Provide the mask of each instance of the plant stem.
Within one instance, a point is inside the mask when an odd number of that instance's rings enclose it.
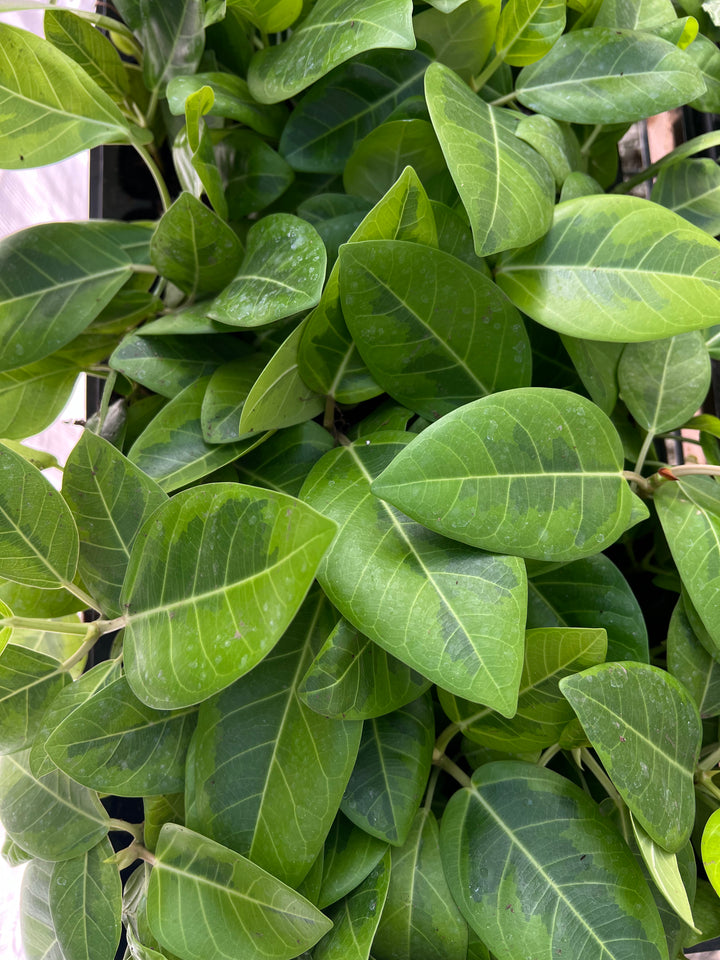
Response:
[[[440,766],[435,766],[430,775],[426,791],[424,807],[426,811],[431,811],[432,802],[436,786],[441,770]]]
[[[437,738],[435,744],[435,750],[441,753],[445,753],[447,746],[457,733],[462,732],[463,726],[458,723],[452,723],[443,730]]]
[[[634,470],[635,473],[640,474],[646,458],[654,438],[654,434],[649,430],[644,440],[635,465]]]
[[[161,172],[151,154],[145,146],[134,144],[136,150],[145,162],[152,175],[160,195],[164,212],[167,210],[172,203],[168,189]],[[152,272],[157,273],[153,267]]]
[[[128,833],[140,844],[142,844],[143,836],[143,823],[133,824],[121,819],[111,818],[110,821],[110,830],[119,831]]]
[[[556,743],[547,748],[541,755],[537,762],[537,766],[545,767],[549,762],[561,749],[560,745]]]
[[[720,144],[720,131],[713,131],[691,139],[673,150],[665,156],[631,178],[616,185],[613,189],[613,193],[624,194],[629,193],[634,187],[652,178],[665,167],[677,161]]]
[[[601,123],[597,123],[582,145],[580,152],[582,156],[587,156],[597,138],[601,132],[604,125]]]
[[[477,93],[487,82],[502,64],[504,61],[504,51],[495,56],[480,74],[473,78],[471,84],[473,88]]]
[[[97,609],[96,601],[80,587],[69,581],[63,581],[62,585],[65,589],[83,602],[87,608],[93,610]]]
[[[0,619],[0,627],[9,627],[17,629],[36,630],[58,634],[83,636],[87,634],[88,625],[80,622],[74,623],[43,619],[13,616]]]
[[[626,471],[628,470],[622,472],[623,477],[630,482],[637,484],[637,487],[646,495],[652,494],[654,488],[650,483],[648,479],[640,474],[633,471]]]
[[[504,104],[516,99],[517,95],[516,91],[512,91],[512,92],[496,99],[490,102],[490,106],[494,106],[495,107],[504,105]]]
[[[720,743],[715,749],[704,758],[699,761],[698,766],[698,770],[705,772],[710,770],[720,762]]]
[[[720,476],[720,466],[712,464],[697,464],[688,463],[668,468],[672,476],[676,477],[698,475]]]
[[[111,370],[106,379],[103,389],[98,417],[98,435],[101,434],[108,413],[110,398],[116,382],[117,374],[116,370]]]
[[[158,273],[157,269],[151,265],[147,264],[131,264],[132,271],[136,273],[157,275]]]
[[[599,763],[595,759],[587,748],[583,747],[580,752],[582,760],[601,784],[618,809],[623,813],[625,805],[620,795]]]
[[[435,749],[433,753],[432,763],[451,775],[461,786],[468,788],[472,788],[472,782],[470,777],[456,764],[452,761],[443,753]]]

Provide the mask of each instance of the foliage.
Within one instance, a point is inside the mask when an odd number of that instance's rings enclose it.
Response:
[[[720,420],[702,407],[720,330],[720,174],[703,150],[720,143],[720,133],[699,136],[627,181],[618,180],[618,142],[630,123],[685,104],[720,113],[718,31],[705,3],[658,0],[166,0],[117,0],[121,20],[47,6],[44,39],[0,25],[0,166],[13,170],[48,164],[102,143],[142,156],[160,197],[156,222],[99,221],[37,225],[0,242],[0,810],[9,864],[25,863],[21,916],[28,960],[113,960],[122,930],[131,960],[517,960],[521,957],[675,960],[687,946],[720,933],[720,734]],[[41,474],[48,461],[21,442],[52,421],[81,370],[105,379],[103,400],[66,465],[60,493]],[[698,429],[705,462],[667,467],[672,435],[687,424]],[[114,818],[116,797],[142,800],[142,823]]]

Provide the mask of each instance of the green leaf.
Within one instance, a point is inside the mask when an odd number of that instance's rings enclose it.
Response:
[[[246,455],[237,464],[238,475],[241,482],[297,496],[311,468],[324,454],[334,447],[332,435],[313,420],[278,432]]]
[[[104,793],[129,797],[176,792],[183,789],[185,776],[185,755],[195,722],[195,711],[188,709],[171,713],[149,708],[134,695],[124,676],[96,691],[72,711],[51,734],[45,745],[50,759],[62,770],[78,782]]]
[[[137,536],[121,596],[128,609],[125,648],[126,671],[133,690],[147,705],[162,709],[179,708],[196,703],[223,689],[255,666],[272,648],[291,621],[309,587],[318,564],[333,537],[336,525],[294,498],[233,483],[221,483],[184,491],[156,511]],[[188,575],[194,579],[188,590]]]
[[[394,108],[408,97],[422,93],[424,72],[430,61],[425,54],[414,51],[375,50],[364,54],[337,68],[317,83],[298,103],[285,126],[280,141],[280,151],[292,168],[301,171],[342,173],[355,145],[388,117]]]
[[[561,334],[562,342],[588,394],[604,413],[610,416],[614,410],[618,397],[617,370],[623,348],[623,344],[589,340],[566,336]]]
[[[358,351],[378,384],[398,402],[432,421],[468,402],[494,392],[529,385],[531,377],[530,347],[520,315],[494,284],[475,269],[434,248],[402,241],[374,241],[344,245],[339,256],[342,311]]]
[[[216,370],[210,379],[202,401],[201,421],[204,438],[210,443],[226,443],[236,441],[240,436],[239,424],[242,411],[249,392],[267,363],[267,354],[255,353],[223,365]]]
[[[231,462],[261,442],[263,436],[254,436],[233,443],[213,444],[205,442],[201,420],[202,402],[209,380],[205,378],[192,383],[162,408],[133,444],[128,453],[128,459],[158,484],[163,491],[171,492],[200,479]]]
[[[263,210],[284,194],[294,179],[293,171],[283,158],[259,137],[243,129],[234,129],[223,135],[215,146],[215,154],[224,186],[230,217],[239,219],[251,213]]]
[[[2,549],[0,560],[0,576],[28,586],[50,589],[71,583],[77,567],[78,551],[78,533],[70,510],[58,493],[41,473],[21,456],[0,443],[0,542]]]
[[[71,341],[90,324],[132,274],[131,262],[127,254],[114,240],[110,230],[89,229],[87,224],[67,222],[36,225],[9,236],[0,243],[0,370],[6,370],[26,366],[51,354]]]
[[[445,875],[455,901],[471,927],[479,931],[498,960],[516,960],[518,942],[529,956],[556,957],[558,949],[571,957],[636,958],[640,960],[667,960],[664,932],[647,883],[620,834],[602,817],[593,801],[570,781],[547,769],[516,761],[486,764],[474,773],[471,786],[455,793],[446,807],[441,829],[441,850]],[[480,851],[493,850],[492,857],[479,855]]]
[[[140,25],[138,32],[143,46],[143,77],[146,87],[163,97],[167,83],[176,76],[194,72],[202,55],[205,39],[203,23],[203,0],[168,0],[160,6],[152,0],[137,0]]]
[[[691,927],[695,928],[692,912],[687,893],[680,873],[677,854],[670,853],[654,842],[630,813],[634,836],[643,859],[653,881],[662,895],[681,919]]]
[[[378,863],[388,848],[387,844],[351,823],[343,814],[339,812],[328,835],[324,849],[322,881],[316,904],[324,909],[355,889]]]
[[[701,95],[706,87],[703,77],[689,55],[668,41],[644,32],[594,27],[565,34],[541,60],[522,70],[516,82],[517,98],[524,106],[558,120],[587,124],[606,124],[629,123],[677,107]]]
[[[162,829],[156,852],[157,862],[151,873],[147,897],[147,913],[151,930],[160,942],[187,960],[208,960],[208,944],[220,956],[242,956],[244,960],[289,960],[316,943],[330,927],[330,922],[304,898],[248,860],[215,842],[175,824],[166,824]]]
[[[620,439],[608,418],[591,402],[570,392],[540,388],[523,388],[492,395],[459,408],[426,429],[391,463],[373,485],[373,492],[436,532],[479,548],[539,560],[572,560],[595,554],[615,541],[628,526],[634,498],[622,474],[624,463]],[[486,506],[478,512],[478,502]]]
[[[78,365],[72,359],[50,356],[29,365],[0,373],[0,436],[6,439],[22,439],[40,432],[57,418],[64,407],[80,371]]]
[[[42,653],[28,650],[14,644],[8,644],[0,657],[0,753],[10,753],[29,747],[38,732],[44,711],[53,699],[71,679],[68,674],[63,672],[59,661]]]
[[[584,196],[605,193],[602,187],[591,175],[575,171],[568,175],[563,184],[560,196],[560,203]]]
[[[398,957],[416,957],[420,960],[466,960],[468,935],[467,924],[454,903],[442,869],[439,831],[435,815],[425,806],[416,815],[404,847],[392,849],[392,866],[389,891],[380,923],[373,945],[373,953],[377,960],[394,960]]]
[[[95,845],[107,835],[110,821],[95,792],[76,783],[57,769],[39,778],[32,775],[28,765],[28,751],[0,757],[0,818],[8,835],[32,856],[42,859],[55,861],[68,859],[78,856]]]
[[[76,62],[97,85],[116,102],[122,104],[129,95],[130,89],[127,72],[117,50],[110,40],[90,23],[68,10],[46,9],[43,22],[45,36],[57,49]]]
[[[121,926],[122,891],[120,877],[116,864],[107,861],[112,857],[113,849],[107,838],[80,856],[54,864],[49,885],[49,909],[60,949],[66,957],[76,960],[113,960],[120,940]]]
[[[124,338],[113,352],[109,361],[111,368],[157,393],[170,398],[175,397],[185,388],[201,379],[210,375],[235,354],[238,348],[238,342],[227,336],[208,337],[201,341],[187,339],[181,335],[157,336],[153,334],[150,338],[136,334],[130,334]]]
[[[67,960],[59,945],[48,903],[53,863],[35,859],[24,870],[21,882],[19,915],[23,949],[27,960]]]
[[[214,93],[214,101],[208,112],[212,116],[227,117],[253,129],[262,135],[277,138],[280,134],[287,119],[287,111],[284,106],[261,106],[251,96],[246,82],[241,77],[225,72],[202,72],[191,75],[174,77],[167,86],[167,98],[170,111],[175,115],[182,115],[185,111],[185,102],[188,96],[196,92],[203,86],[209,86]]]
[[[495,38],[495,45],[498,56],[511,66],[523,66],[534,63],[546,55],[564,32],[566,17],[566,7],[565,0],[510,0],[503,8],[499,21]]]
[[[622,398],[635,420],[646,430],[654,435],[668,431],[680,426],[703,404],[710,385],[711,373],[710,360],[703,336],[699,331],[692,331],[668,339],[628,344],[624,349],[618,368],[618,380]]]
[[[560,189],[567,178],[575,168],[581,165],[581,154],[577,137],[571,127],[557,122],[548,117],[537,115],[522,117],[518,124],[515,133],[517,137],[530,145],[545,159],[553,175],[557,189]]]
[[[662,169],[659,173],[652,190],[651,200],[675,212],[691,223],[713,236],[720,234],[720,170],[715,161],[706,158],[681,160]]]
[[[3,22],[0,26],[0,94],[3,104],[3,114],[0,123],[0,169],[25,169],[53,163],[95,146],[106,143],[148,143],[152,135],[128,122],[113,101],[76,62],[44,39]],[[15,70],[18,63],[26,65],[19,71]]]
[[[507,719],[490,710],[440,690],[440,701],[447,715],[467,737],[491,749],[506,752],[518,753],[547,747],[558,742],[565,727],[573,718],[573,711],[560,692],[559,682],[562,678],[604,661],[607,647],[607,637],[604,630],[563,627],[531,629],[526,632],[525,659],[518,697],[518,707],[514,718]]]
[[[176,823],[181,825],[185,825],[185,812],[184,793],[171,794],[173,795],[148,797],[143,797],[144,823],[143,828],[144,842],[151,851],[155,850],[162,826],[168,822]]]
[[[627,662],[603,664],[562,680],[559,686],[576,713],[615,786],[640,824],[654,841],[670,852],[678,851],[689,838],[693,826],[695,809],[693,777],[700,748],[702,731],[697,707],[689,694],[676,679],[658,668],[643,664]]]
[[[0,655],[7,645],[13,633],[13,628],[8,626],[4,626],[0,628]],[[9,606],[0,599],[0,617],[12,617],[13,613]]]
[[[409,0],[317,0],[308,15],[285,43],[259,51],[252,59],[248,74],[248,84],[252,95],[261,103],[276,103],[290,98],[322,77],[335,67],[361,52],[377,48],[414,49],[415,43],[411,22],[412,4]]]
[[[234,278],[242,260],[242,247],[234,232],[221,218],[190,194],[183,192],[164,215],[159,222],[151,244],[151,258],[158,271],[174,283],[192,298],[221,290]]]
[[[694,109],[707,112],[713,112],[720,108],[720,53],[715,42],[702,34],[698,34],[687,49],[688,56],[699,70],[707,89],[687,105]]]
[[[648,636],[642,610],[629,584],[621,572],[607,556],[600,554],[531,576],[529,580],[528,611],[527,628],[572,626],[588,628],[605,628],[608,639],[607,660],[631,660],[645,662],[649,661]]]
[[[593,22],[598,26],[646,31],[675,19],[676,13],[671,0],[637,0],[632,4],[628,4],[621,0],[604,0]]]
[[[313,960],[368,960],[370,952],[386,900],[390,878],[390,852],[388,851],[361,884],[328,914],[334,925],[319,943],[313,953]]]
[[[326,259],[325,248],[315,229],[308,223],[289,214],[272,214],[253,226],[248,234],[245,257],[238,273],[231,283],[215,300],[207,314],[212,318],[234,326],[245,327],[257,327],[292,315],[317,305],[324,281]]]
[[[472,233],[465,217],[458,211],[436,201],[431,201],[431,206],[437,229],[437,245],[439,249],[470,265],[487,277],[491,275],[485,261],[475,254]]]
[[[321,715],[345,719],[369,719],[389,713],[416,699],[429,688],[430,682],[357,631],[348,621],[342,619],[331,633],[308,669],[299,686],[299,696],[304,703]]]
[[[716,893],[720,894],[720,811],[716,810],[708,819],[703,830],[701,851],[702,861],[708,877]]]
[[[469,217],[478,257],[530,243],[545,234],[551,223],[555,189],[552,175],[545,161],[530,147],[514,135],[516,120],[504,111],[487,105],[466,86],[452,71],[435,62],[426,71],[425,89],[430,116],[451,174]]]
[[[696,637],[685,611],[682,600],[678,600],[670,620],[667,637],[667,669],[691,694],[697,705],[702,719],[720,715],[720,664],[713,659]]]
[[[63,495],[74,516],[80,537],[79,571],[84,583],[107,614],[117,615],[121,614],[120,593],[133,542],[143,523],[157,507],[166,501],[167,497],[158,485],[105,440],[86,429],[69,456],[63,475]]]
[[[265,33],[282,31],[291,25],[300,16],[303,6],[302,0],[231,0],[232,6],[238,8],[243,16]]]
[[[479,72],[491,50],[500,12],[501,0],[466,0],[452,12],[444,12],[439,9],[425,10],[413,18],[413,29],[418,40],[426,42],[433,48],[436,60],[446,65],[466,81]]]
[[[526,588],[524,565],[516,559],[485,554],[438,537],[372,496],[370,482],[408,444],[408,434],[381,433],[327,453],[310,473],[300,495],[316,508],[340,524],[339,534],[318,568],[318,579],[333,604],[357,629],[419,673],[451,691],[489,705],[506,715],[514,714],[523,653]]]
[[[650,340],[705,327],[717,307],[720,281],[716,280],[720,255],[718,242],[676,214],[640,198],[601,195],[580,197],[557,206],[552,228],[542,240],[522,250],[504,255],[495,274],[498,284],[520,310],[553,329],[576,337],[624,342]]]
[[[310,710],[298,697],[298,685],[333,620],[334,612],[318,588],[310,594],[283,639],[249,675],[201,706],[188,775],[188,790],[193,784],[194,807],[187,826],[240,852],[284,882],[296,887],[305,877],[321,849],[337,811],[357,755],[361,733],[361,723],[324,718]]]
[[[424,792],[430,770],[434,743],[434,720],[431,696],[427,693],[404,707],[382,717],[365,721],[357,760],[343,797],[341,809],[347,818],[369,834],[396,846],[401,846],[405,843]]]

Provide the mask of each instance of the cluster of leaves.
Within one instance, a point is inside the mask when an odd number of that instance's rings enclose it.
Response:
[[[618,142],[631,123],[683,104],[720,113],[720,59],[712,2],[650,0],[115,0],[122,20],[47,7],[44,39],[0,24],[0,167],[46,165],[98,144],[129,144],[152,171],[165,209],[157,223],[99,221],[37,225],[0,243],[0,806],[9,863],[26,862],[21,919],[28,960],[113,960],[123,928],[133,960],[484,960],[522,957],[667,960],[720,928],[720,792],[718,774],[720,697],[720,420],[696,413],[708,390],[711,360],[720,350],[720,216],[720,169],[696,155],[720,140],[714,133],[684,144],[632,180],[617,183]],[[39,471],[47,463],[22,442],[54,419],[80,370],[106,378],[104,401],[66,464],[61,493]],[[694,425],[707,463],[666,468],[664,437]],[[142,824],[110,818],[106,797],[143,798]],[[83,671],[88,650],[115,632],[110,657]],[[173,201],[164,181],[171,164],[182,188]],[[628,195],[654,178],[651,197]],[[9,0],[2,10],[43,6]],[[135,865],[123,891],[118,870]]]

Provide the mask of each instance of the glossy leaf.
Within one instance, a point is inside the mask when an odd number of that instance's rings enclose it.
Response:
[[[413,26],[417,39],[430,44],[438,61],[446,65],[467,81],[480,71],[492,47],[501,7],[500,0],[466,0],[453,11],[447,12],[437,9],[424,11],[413,18]]]
[[[40,859],[56,861],[69,859],[78,856],[97,844],[108,832],[110,821],[95,792],[76,783],[58,769],[38,778],[31,774],[28,764],[28,751],[0,757],[0,817],[8,835],[31,855]]]
[[[414,49],[415,43],[411,22],[412,4],[406,0],[373,0],[361,4],[356,0],[317,0],[308,15],[286,43],[257,52],[251,61],[248,77],[250,92],[260,103],[276,103],[292,97],[337,66],[359,53],[376,48]]]
[[[709,818],[705,825],[702,836],[702,862],[708,877],[716,893],[720,892],[720,813],[716,810]]]
[[[399,957],[414,957],[418,960],[466,960],[468,937],[467,924],[454,903],[443,872],[440,850],[440,838],[437,820],[431,811],[424,807],[416,814],[411,830],[403,847],[393,849],[390,885],[385,907],[373,945],[373,953],[377,960],[395,960]]]
[[[0,26],[0,94],[3,104],[1,131],[0,167],[6,169],[23,169],[54,163],[87,149],[106,143],[147,143],[151,136],[127,121],[114,102],[75,61],[46,41],[29,32],[2,22]],[[19,62],[26,65],[20,72],[14,69]]]
[[[536,62],[546,55],[560,37],[565,27],[566,7],[564,0],[510,0],[503,8],[499,21],[495,38],[495,46],[498,54],[510,66],[523,66]]]
[[[702,718],[717,716],[720,712],[720,666],[704,648],[695,635],[681,600],[679,600],[673,611],[668,628],[667,643],[667,669],[692,695]]]
[[[630,6],[621,0],[605,0],[594,21],[597,26],[614,27],[637,30],[645,30],[662,25],[674,19],[676,14],[671,0],[639,0]]]
[[[606,663],[560,681],[561,690],[571,704],[614,784],[638,821],[654,841],[670,852],[675,852],[687,842],[693,825],[695,808],[693,777],[701,742],[701,726],[697,707],[689,694],[676,679],[657,668],[642,663]]]
[[[66,957],[79,960],[113,960],[120,940],[121,924],[122,890],[117,866],[111,861],[113,849],[107,838],[80,856],[54,864],[49,885],[49,908],[60,950]]]
[[[670,209],[714,237],[720,232],[720,170],[715,162],[707,158],[682,160],[661,170],[654,184],[651,195],[652,201]]]
[[[138,31],[143,43],[143,79],[148,89],[164,95],[167,84],[173,77],[194,71],[200,60],[204,47],[203,6],[202,0],[168,0],[160,6],[152,0],[137,0],[140,26]]]
[[[207,960],[209,943],[217,955],[234,956],[241,952],[244,960],[267,960],[268,956],[281,960],[289,960],[316,943],[330,927],[330,922],[304,898],[254,864],[229,849],[175,824],[166,824],[162,829],[156,852],[157,862],[150,876],[147,898],[147,912],[151,930],[161,943],[187,960]]]
[[[204,438],[210,443],[227,443],[236,441],[240,436],[240,419],[245,402],[250,391],[267,362],[267,355],[260,353],[255,353],[230,362],[218,368],[209,380],[202,402],[201,420]]]
[[[406,705],[426,691],[430,682],[363,635],[344,619],[339,622],[313,660],[300,684],[299,695],[304,703],[321,715],[345,719],[367,719],[381,716]]]
[[[640,960],[667,960],[664,932],[647,883],[620,834],[600,814],[595,804],[576,786],[551,770],[520,762],[498,762],[480,767],[473,775],[471,786],[455,793],[446,807],[441,829],[441,848],[444,870],[453,898],[471,927],[482,932],[483,939],[499,960],[516,960],[516,943],[539,956],[589,956],[618,960],[631,956]],[[493,849],[493,857],[478,855],[476,851]],[[541,900],[542,912],[536,910]]]
[[[324,279],[326,258],[324,245],[314,228],[308,223],[288,214],[274,214],[263,219],[252,228],[248,235],[245,255],[239,272],[233,281],[215,300],[207,314],[212,318],[234,326],[257,327],[284,318],[315,306],[319,300]]]
[[[388,848],[387,844],[351,823],[343,814],[339,812],[328,835],[324,849],[322,878],[317,900],[317,905],[322,909],[335,902],[355,889],[379,862]]]
[[[710,385],[710,360],[703,336],[698,330],[664,340],[628,344],[624,349],[618,368],[618,380],[623,400],[634,418],[643,428],[653,434],[659,434],[680,426],[702,405]]]
[[[317,83],[298,103],[284,128],[280,141],[280,151],[294,170],[342,173],[346,162],[358,142],[389,116],[393,109],[408,97],[422,93],[422,80],[430,60],[421,52],[377,50],[363,54],[337,68]]]
[[[247,126],[263,135],[276,138],[280,133],[287,118],[286,108],[279,106],[275,107],[260,105],[250,95],[246,82],[240,77],[230,73],[220,72],[200,72],[193,75],[177,76],[170,81],[167,88],[167,98],[170,111],[176,115],[182,115],[185,111],[185,102],[188,96],[197,92],[202,86],[209,86],[214,94],[213,102],[208,112],[211,116],[227,117]]]
[[[265,32],[280,32],[293,24],[302,11],[302,0],[231,0],[232,5],[238,7],[243,15],[260,29]]]
[[[517,137],[525,141],[545,159],[553,175],[556,186],[559,190],[573,170],[582,164],[579,144],[576,135],[568,125],[559,123],[548,117],[536,114],[521,118],[515,132]]]
[[[118,51],[109,39],[91,24],[71,11],[58,9],[46,9],[43,20],[43,26],[46,39],[58,49],[80,65],[85,72],[104,92],[117,102],[122,103],[130,93],[128,76]]]
[[[276,433],[244,457],[237,464],[238,475],[241,482],[297,496],[310,469],[324,453],[328,452],[334,446],[331,434],[314,421],[309,421]]]
[[[200,701],[224,688],[257,664],[272,648],[288,626],[309,587],[318,564],[334,535],[335,524],[291,497],[230,483],[197,488],[178,494],[153,514],[138,536],[132,552],[121,598],[128,611],[125,646],[126,671],[133,690],[146,704],[161,709],[180,708]],[[246,546],[242,552],[233,548],[241,541]],[[188,592],[187,576],[194,577]],[[188,548],[193,561],[188,569]]]
[[[640,31],[595,27],[565,34],[541,60],[523,69],[516,82],[517,97],[524,106],[558,120],[588,124],[612,124],[630,122],[672,109],[704,93],[705,83],[699,70],[687,54],[668,41]]]
[[[65,405],[79,374],[78,365],[71,359],[50,356],[29,365],[0,373],[0,434],[3,438],[20,440],[38,433],[55,420]]]
[[[435,531],[478,548],[542,560],[575,560],[598,552],[618,538],[629,523],[633,497],[622,475],[623,455],[619,437],[610,421],[590,401],[568,392],[539,388],[524,388],[493,395],[463,406],[422,432],[407,450],[402,451],[373,484],[373,492]],[[487,505],[479,513],[477,503]]]
[[[242,258],[242,247],[234,232],[212,211],[190,194],[183,192],[160,220],[151,244],[151,257],[160,274],[168,278],[191,297],[217,292],[222,289],[234,278]]]
[[[298,698],[298,685],[335,616],[326,598],[317,589],[311,593],[282,640],[249,675],[201,706],[193,747],[189,781],[193,786],[193,813],[187,820],[188,826],[240,852],[284,882],[296,887],[305,876],[316,858],[333,821],[356,758],[361,734],[361,723],[318,716]],[[288,817],[289,809],[295,808],[295,816]]]
[[[431,421],[472,400],[497,391],[529,385],[531,372],[529,343],[520,316],[494,284],[471,267],[436,249],[402,241],[378,241],[347,244],[341,251],[339,261],[342,311],[354,341],[375,380],[396,400]]]
[[[426,71],[425,90],[431,118],[449,169],[468,215],[473,232],[476,254],[482,256],[529,243],[546,233],[551,223],[554,198],[554,183],[549,167],[536,152],[513,134],[516,122],[503,111],[489,106],[473,93],[452,71],[435,62]]]
[[[230,217],[237,219],[266,208],[285,193],[294,180],[293,172],[285,160],[260,137],[243,129],[234,129],[223,135],[215,146],[215,155],[222,180]]]
[[[38,731],[44,711],[53,699],[70,680],[70,676],[62,671],[60,662],[39,652],[28,650],[14,644],[8,644],[0,656],[0,753],[11,753],[29,747]]]
[[[382,433],[327,453],[312,470],[300,495],[313,506],[340,524],[339,534],[320,565],[317,577],[331,601],[357,629],[422,675],[449,690],[487,704],[508,716],[514,713],[523,653],[526,593],[525,570],[517,559],[483,554],[432,534],[371,495],[371,480],[408,444],[408,434]]]
[[[120,593],[133,542],[141,526],[154,510],[167,500],[167,496],[153,480],[141,471],[109,443],[86,429],[69,456],[63,475],[63,495],[73,513],[80,539],[79,570],[86,586],[98,600],[104,612],[113,615],[120,615]]]
[[[720,283],[716,278],[720,251],[718,242],[674,213],[637,197],[584,196],[557,206],[551,231],[539,242],[502,258],[496,274],[498,284],[520,310],[560,333],[597,340],[628,341],[654,340],[706,326],[717,305]]]
[[[313,960],[368,960],[370,952],[386,901],[391,871],[389,850],[361,884],[340,903],[331,909],[329,916],[334,925],[313,951]]]
[[[185,806],[183,793],[177,793],[172,795],[147,797],[143,798],[144,824],[143,828],[144,840],[149,849],[154,852],[162,825],[169,822],[185,825]]]
[[[406,840],[426,786],[431,764],[434,736],[434,722],[432,704],[429,694],[390,714],[365,721],[357,759],[342,800],[341,810],[350,821],[371,835],[396,846],[402,846]]]
[[[695,927],[687,893],[679,869],[676,853],[670,853],[654,842],[631,814],[631,821],[636,842],[649,873],[661,894],[682,920],[690,926]]]
[[[53,863],[35,859],[25,869],[21,880],[19,914],[22,945],[27,960],[66,960],[58,942],[48,902]]]

